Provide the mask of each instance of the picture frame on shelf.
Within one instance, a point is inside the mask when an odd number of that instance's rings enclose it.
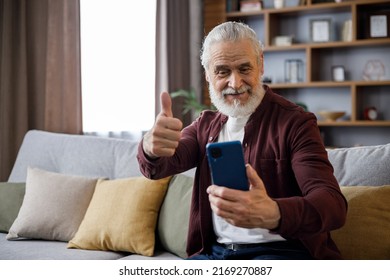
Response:
[[[346,81],[345,80],[345,68],[343,66],[337,65],[332,67],[332,80],[338,82]]]
[[[310,40],[313,42],[329,42],[331,39],[331,23],[332,23],[331,19],[311,19],[310,22]]]
[[[368,22],[369,26],[368,27],[369,34],[369,38],[386,38],[390,37],[390,19],[389,17],[390,13],[388,12],[384,12],[382,13],[373,13],[369,15],[369,19]]]

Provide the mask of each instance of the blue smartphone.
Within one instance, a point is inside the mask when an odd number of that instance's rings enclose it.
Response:
[[[211,172],[212,183],[219,186],[223,186],[240,190],[249,190],[249,187],[243,153],[243,149],[240,141],[231,141],[227,142],[210,143],[206,145],[206,151]]]

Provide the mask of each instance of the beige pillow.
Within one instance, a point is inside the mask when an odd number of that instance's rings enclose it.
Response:
[[[89,207],[85,216],[75,237],[68,244],[68,248],[74,248],[94,250],[100,250],[123,251],[141,254],[141,255],[150,256],[154,255],[155,239],[155,231],[158,214],[160,207],[165,195],[170,178],[158,180],[150,180],[143,177],[111,180],[99,180]]]
[[[340,250],[344,259],[390,259],[390,185],[383,186],[364,186],[340,187],[348,202],[348,210],[346,223],[342,228],[332,232],[332,237]]]
[[[23,238],[68,241],[74,236],[84,216],[92,197],[97,180],[96,178],[87,178],[79,176],[72,176],[50,172],[34,168],[28,168],[26,183],[26,190],[22,205],[17,217],[11,227],[7,236],[7,240],[15,240]]]

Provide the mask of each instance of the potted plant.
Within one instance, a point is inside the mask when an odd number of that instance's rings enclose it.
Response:
[[[193,117],[197,117],[202,111],[208,109],[213,110],[217,109],[212,104],[208,106],[199,102],[196,96],[195,91],[194,89],[187,90],[183,89],[180,89],[170,94],[172,98],[183,97],[184,101],[182,114],[184,115],[191,111],[192,111],[193,115]]]

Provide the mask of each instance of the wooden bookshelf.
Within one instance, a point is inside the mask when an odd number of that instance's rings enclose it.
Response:
[[[279,74],[285,66],[280,62],[280,57],[299,56],[304,62],[304,81],[297,83],[287,83],[281,78],[275,79],[269,84],[274,91],[286,92],[289,98],[293,101],[295,96],[315,94],[318,90],[326,99],[327,89],[334,95],[338,92],[345,99],[348,94],[348,102],[346,109],[349,115],[348,119],[332,122],[318,121],[319,127],[353,127],[362,128],[362,133],[365,133],[363,128],[376,127],[383,127],[383,131],[390,135],[390,111],[388,107],[390,100],[390,36],[379,38],[371,38],[368,34],[368,17],[373,14],[390,14],[390,1],[380,0],[365,0],[345,1],[338,3],[321,0],[306,0],[304,5],[276,9],[272,7],[264,7],[261,11],[242,12],[238,10],[226,11],[226,4],[228,0],[205,0],[205,19],[206,33],[213,27],[224,21],[241,21],[246,23],[254,29],[263,43],[266,68],[266,73],[269,66],[275,64],[279,71],[273,71]],[[356,65],[361,68],[363,58],[377,53],[382,53],[381,59],[385,65],[386,73],[385,80],[364,80]],[[332,19],[332,26],[336,31],[327,42],[312,42],[309,33],[309,20],[323,17]],[[349,71],[344,81],[333,81],[330,72],[331,66],[339,63]],[[297,39],[289,46],[277,46],[273,44],[275,36],[284,36],[290,33],[295,33]],[[381,113],[377,121],[364,120],[363,112],[367,106],[376,106]],[[351,40],[343,41],[339,33],[341,24],[347,20],[351,20]],[[204,99],[209,102],[207,90],[205,89]],[[337,133],[343,133],[343,129],[339,129]],[[334,143],[325,143],[332,146]]]

